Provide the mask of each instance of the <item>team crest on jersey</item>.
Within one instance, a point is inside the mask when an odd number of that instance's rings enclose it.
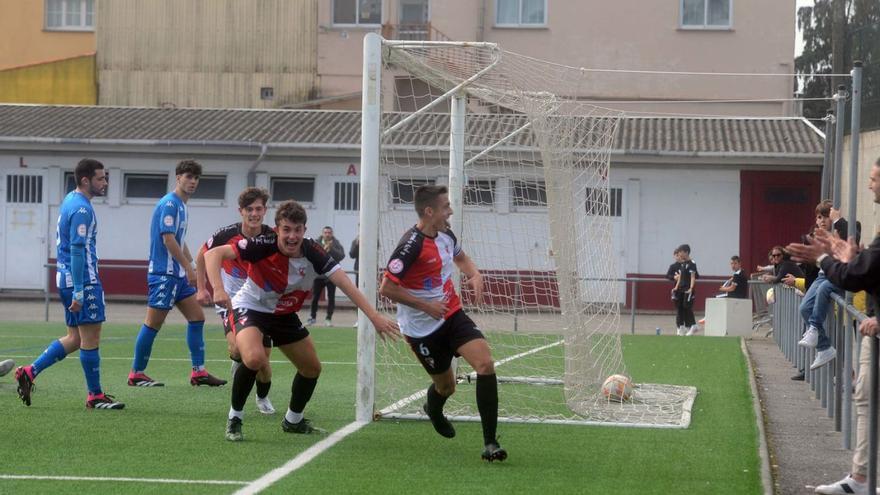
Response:
[[[168,215],[164,217],[163,221],[164,225],[169,227],[173,225],[174,224],[174,220],[173,216],[169,215]]]
[[[238,242],[238,249],[243,249],[247,247],[247,239],[239,239]]]
[[[298,270],[299,276],[301,277],[305,277],[305,268],[303,267],[299,267]]]
[[[84,237],[86,236],[87,232],[87,228],[85,224],[80,224],[77,228],[77,232],[79,236]]]
[[[388,265],[389,272],[396,274],[400,273],[403,269],[403,261],[399,259],[395,258],[390,261]]]

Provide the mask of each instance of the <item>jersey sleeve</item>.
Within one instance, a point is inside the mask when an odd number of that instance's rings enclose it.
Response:
[[[233,224],[217,230],[205,243],[204,247],[207,251],[215,247],[226,245],[234,238],[239,235],[239,224]]]
[[[177,203],[171,200],[167,200],[159,206],[160,212],[158,230],[160,235],[168,233],[176,234],[177,230],[179,210]]]
[[[70,229],[69,234],[70,244],[73,245],[83,246],[87,244],[87,241],[89,228],[93,221],[93,212],[89,209],[84,207],[80,207],[70,216]]]
[[[399,285],[402,285],[402,281],[406,274],[418,259],[422,248],[422,237],[418,235],[415,231],[410,231],[401,241],[390,257],[385,270],[384,276]]]
[[[460,243],[458,239],[454,234],[451,229],[447,229],[445,233],[451,237],[453,241],[453,257],[460,255],[463,251]]]
[[[232,244],[238,258],[253,263],[270,256],[278,252],[277,244],[275,236],[261,236],[254,238],[243,238]]]
[[[338,264],[324,249],[320,247],[313,241],[308,239],[303,239],[303,248],[304,254],[307,259],[313,266],[317,274],[322,275],[329,275],[341,268]]]

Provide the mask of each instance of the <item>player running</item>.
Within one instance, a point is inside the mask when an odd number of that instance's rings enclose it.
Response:
[[[225,245],[233,245],[242,239],[272,236],[274,232],[271,227],[263,224],[269,195],[266,190],[254,187],[247,187],[238,197],[239,211],[242,221],[225,227],[216,231],[201,248],[197,256],[196,266],[198,287],[197,299],[200,304],[209,305],[212,301],[212,297],[207,287],[207,278],[204,255],[209,249]],[[274,414],[275,410],[268,396],[271,386],[271,367],[268,360],[270,356],[272,343],[270,338],[264,335],[263,344],[267,359],[265,366],[258,371],[256,378],[256,403],[259,411],[264,414]],[[221,274],[224,290],[233,297],[241,288],[247,278],[247,264],[240,260],[224,260]],[[216,310],[221,319],[228,345],[228,352],[233,362],[232,375],[241,363],[241,358],[235,343],[235,338],[227,309],[216,305]]]
[[[202,171],[202,166],[194,160],[183,160],[176,167],[176,189],[161,198],[154,209],[151,224],[150,258],[147,278],[149,290],[148,305],[145,321],[136,339],[132,368],[128,378],[128,386],[145,387],[163,386],[165,384],[154,380],[145,374],[154,341],[172,307],[177,306],[188,322],[186,340],[190,351],[192,367],[190,382],[193,386],[220,386],[227,382],[209,374],[205,368],[205,348],[203,330],[205,317],[202,309],[196,299],[196,289],[191,285],[196,283],[196,275],[192,265],[192,256],[184,241],[188,219],[187,201],[196,191]]]
[[[96,250],[97,220],[90,198],[105,195],[108,185],[107,177],[102,163],[92,159],[82,159],[77,165],[74,172],[77,187],[67,195],[61,204],[56,233],[57,257],[56,282],[61,300],[64,307],[67,335],[51,343],[31,365],[17,368],[15,378],[18,383],[17,393],[26,406],[30,406],[35,378],[43,371],[78,349],[88,391],[86,405],[87,409],[124,409],[124,404],[115,400],[113,396],[103,393],[100,381],[100,361],[99,346],[101,325],[105,320],[104,294],[98,273],[98,259]]]
[[[242,441],[243,409],[258,372],[269,361],[263,348],[263,335],[268,336],[296,368],[289,407],[282,422],[282,431],[303,434],[319,432],[302,414],[316,386],[321,367],[313,342],[296,313],[307,299],[315,277],[322,273],[341,289],[371,321],[382,339],[388,336],[394,339],[399,335],[397,324],[379,314],[333,259],[313,241],[304,238],[307,218],[305,209],[297,201],[289,200],[280,204],[275,217],[276,235],[263,238],[243,239],[234,245],[225,245],[209,250],[205,256],[208,277],[214,290],[214,303],[233,310],[233,320],[236,342],[242,361],[233,378],[231,405],[226,430],[226,440]],[[223,260],[240,260],[248,262],[248,278],[232,300],[223,288],[221,271]]]
[[[456,380],[451,365],[452,357],[462,356],[476,372],[476,399],[482,426],[484,441],[483,459],[490,462],[507,459],[507,452],[499,444],[496,437],[498,410],[497,380],[488,342],[473,321],[465,314],[453,284],[454,264],[466,277],[474,292],[475,302],[482,300],[483,284],[482,277],[473,261],[463,252],[457,239],[449,228],[448,220],[453,213],[445,186],[420,186],[415,192],[414,204],[419,217],[418,224],[405,233],[389,260],[380,289],[381,295],[397,303],[397,317],[402,332],[414,353],[433,381],[427,390],[427,401],[423,408],[438,433],[447,438],[455,437],[454,427],[443,414],[444,403],[455,391]]]

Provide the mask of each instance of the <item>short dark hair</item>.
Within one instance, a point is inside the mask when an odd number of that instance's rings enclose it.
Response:
[[[327,229],[331,230],[331,231],[335,230],[330,226],[324,226],[322,229],[322,230]]]
[[[186,159],[180,161],[176,167],[175,171],[176,175],[182,175],[188,173],[198,177],[202,176],[202,166],[197,161],[190,159]]]
[[[264,188],[248,187],[239,194],[238,201],[239,208],[244,208],[251,205],[258,200],[262,200],[263,204],[266,205],[269,199],[269,194]]]
[[[734,255],[732,256],[731,256],[730,260],[733,261],[737,262],[741,262],[741,260],[739,256],[738,255]]]
[[[276,213],[275,222],[277,227],[283,219],[291,223],[296,224],[301,224],[305,225],[307,222],[307,216],[306,211],[301,204],[294,200],[286,200],[279,205]]]
[[[435,207],[438,199],[442,194],[448,194],[448,187],[441,185],[424,185],[417,188],[414,195],[414,206],[419,217],[424,216],[426,207]]]
[[[690,246],[687,244],[683,244],[677,247],[675,252],[683,252],[689,254],[690,254],[691,250]]]
[[[823,200],[816,206],[815,211],[816,215],[820,215],[824,217],[829,217],[833,205],[832,201],[826,199]]]
[[[75,169],[74,175],[75,177],[77,188],[80,185],[82,178],[86,178],[90,180],[96,175],[96,170],[104,169],[104,165],[100,161],[89,158],[83,158],[78,163]]]

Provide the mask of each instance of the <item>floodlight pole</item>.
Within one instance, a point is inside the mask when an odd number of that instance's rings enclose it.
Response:
[[[375,305],[377,300],[378,244],[378,222],[379,158],[381,119],[381,57],[382,39],[377,33],[369,33],[364,37],[363,54],[363,76],[362,99],[360,191],[360,216],[359,241],[361,246],[359,262],[359,288],[369,303]],[[357,351],[358,366],[356,398],[356,421],[368,422],[373,420],[375,394],[375,350],[376,346],[375,331],[371,322],[359,310],[358,314]]]

